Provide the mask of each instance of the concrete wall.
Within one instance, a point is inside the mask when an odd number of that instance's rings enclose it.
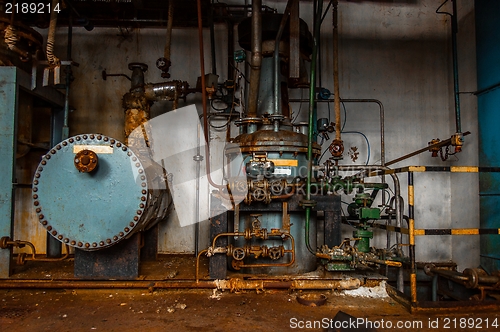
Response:
[[[416,0],[404,2],[339,2],[340,44],[340,89],[342,98],[372,98],[380,100],[385,105],[386,162],[423,147],[433,138],[447,139],[454,133],[452,73],[451,68],[450,24],[448,16],[434,13],[442,0]],[[123,140],[123,112],[120,99],[129,88],[129,82],[123,78],[113,78],[103,81],[100,74],[104,68],[109,73],[128,73],[127,64],[131,62],[144,62],[150,66],[145,81],[152,82],[164,81],[155,66],[155,60],[163,54],[165,31],[153,29],[143,30],[96,29],[90,32],[75,27],[73,59],[81,65],[74,69],[75,81],[72,86],[71,103],[77,110],[71,114],[71,134],[97,131]],[[478,218],[477,176],[468,174],[425,173],[415,175],[416,187],[416,228],[476,227]],[[417,242],[417,259],[424,261],[456,260],[461,267],[476,266],[478,261],[477,238],[420,237]],[[172,53],[172,79],[186,80],[193,86],[199,74],[198,38],[196,29],[174,29]],[[393,166],[418,165],[477,165],[477,130],[476,105],[474,97],[463,95],[463,129],[472,131],[461,154],[444,162],[425,153]],[[475,86],[474,23],[471,1],[461,0],[459,4],[460,24],[459,47],[462,90],[473,90]],[[359,131],[367,136],[371,148],[370,164],[380,164],[380,149],[378,107],[374,104],[346,104],[345,131]],[[179,227],[175,215],[161,227],[160,252],[192,252],[194,248],[194,227]],[[331,13],[328,13],[322,27],[321,47],[321,85],[333,91],[332,65],[333,61]],[[346,151],[355,146],[359,152],[358,159],[353,162],[347,154],[341,164],[365,164],[367,157],[367,145],[362,135],[345,133],[343,137]],[[216,27],[219,81],[226,80],[226,35],[225,26]],[[301,16],[312,30],[312,2],[301,2]],[[297,121],[306,120],[308,103],[291,105],[295,117],[298,113]],[[64,59],[65,41],[65,30],[61,29],[57,35],[58,55]],[[201,225],[201,247],[208,245],[208,224],[205,220]],[[156,104],[152,113],[160,114],[171,109],[169,101]],[[209,39],[205,31],[206,67],[210,72]],[[263,1],[266,5],[283,10],[286,3],[282,1]],[[317,117],[328,117],[328,105],[320,104]],[[385,233],[378,232],[374,245],[385,246]],[[406,201],[406,174],[401,174],[402,194]],[[211,135],[217,140],[224,140],[225,131],[216,131]],[[291,92],[292,97],[306,97],[308,90]],[[208,204],[208,187],[202,198],[202,204]],[[188,98],[188,104],[197,101],[198,96]],[[352,229],[344,228],[345,236],[350,236]],[[327,140],[323,145],[324,150],[330,145]],[[214,151],[213,155],[221,155],[221,151]]]

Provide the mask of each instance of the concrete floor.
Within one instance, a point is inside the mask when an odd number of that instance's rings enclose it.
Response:
[[[385,291],[379,287],[366,289],[362,294],[372,293],[377,298],[370,298],[348,295],[342,291],[312,292],[328,296],[326,304],[315,307],[305,306],[297,302],[296,297],[307,292],[292,290],[279,290],[224,292],[208,289],[189,290],[161,289],[154,290],[138,289],[0,289],[0,331],[207,331],[327,331],[329,326],[336,327],[334,319],[339,312],[353,316],[353,323],[358,319],[367,319],[380,331],[395,329],[410,331],[439,331],[448,326],[450,330],[459,331],[500,330],[500,314],[497,310],[471,312],[470,308],[451,313],[430,314],[426,313],[410,314],[407,309],[386,295]],[[162,257],[154,263],[142,264],[140,280],[159,280],[192,279],[194,274],[194,257]],[[29,262],[21,266],[15,265],[11,280],[78,280],[72,276],[73,262],[69,261],[55,263]],[[205,279],[207,275],[207,259],[201,260],[200,277]],[[330,330],[333,331],[366,331],[361,325],[347,325],[358,329]]]
[[[340,311],[358,318],[367,319],[374,324],[385,324],[376,331],[386,331],[389,323],[396,329],[398,322],[410,325],[400,330],[411,331],[435,331],[444,330],[445,322],[453,331],[492,331],[498,329],[491,326],[494,322],[500,323],[499,312],[461,313],[435,315],[423,314],[412,315],[389,297],[383,298],[367,298],[346,296],[334,291],[324,293],[328,298],[326,305],[315,307],[308,307],[298,303],[295,297],[301,292],[279,291],[266,291],[258,294],[254,291],[235,293],[206,290],[161,290],[152,292],[137,290],[80,290],[62,289],[60,290],[0,290],[0,325],[3,331],[179,331],[288,331],[292,330],[325,331],[330,321]],[[324,325],[318,325],[314,328],[313,321],[320,321]],[[437,325],[438,329],[429,327],[430,321]],[[456,319],[457,328],[453,328],[453,319]],[[462,321],[472,325],[459,326]],[[361,328],[349,331],[366,331]],[[490,326],[486,329],[486,318]]]

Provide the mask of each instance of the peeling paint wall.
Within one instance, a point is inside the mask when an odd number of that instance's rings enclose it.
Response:
[[[447,139],[454,133],[453,95],[449,17],[434,13],[442,0],[416,0],[402,3],[361,1],[357,2],[341,1],[339,5],[340,43],[340,89],[342,98],[377,98],[385,105],[386,162],[426,146],[432,138]],[[121,97],[130,89],[130,83],[124,77],[110,77],[104,82],[100,72],[131,74],[127,67],[129,62],[144,62],[150,66],[145,75],[146,82],[164,82],[155,66],[156,59],[163,56],[165,31],[159,29],[131,30],[113,28],[99,29],[89,32],[81,28],[74,28],[73,59],[81,65],[75,68],[70,100],[76,110],[70,114],[70,135],[95,131],[124,140],[124,111],[121,105]],[[474,227],[478,219],[477,175],[425,173],[415,175],[416,189],[416,228]],[[418,237],[417,242],[417,259],[424,261],[456,260],[461,267],[478,265],[477,238],[447,237]],[[199,74],[199,59],[197,29],[173,29],[171,79],[187,80],[193,87]],[[463,96],[463,129],[473,131],[466,139],[466,146],[458,158],[444,162],[425,153],[393,166],[420,165],[477,165],[477,132],[476,105],[473,97]],[[357,131],[367,135],[371,149],[370,163],[380,164],[380,149],[378,107],[374,104],[346,104],[345,131]],[[461,88],[465,90],[475,88],[475,64],[473,22],[471,1],[461,0],[459,4],[461,29],[459,37]],[[174,213],[168,221],[160,226],[160,253],[194,252],[194,226],[180,227]],[[328,13],[322,26],[321,71],[321,86],[333,91],[332,65],[333,61],[331,13]],[[216,28],[216,44],[219,81],[227,79],[226,27],[219,24]],[[346,150],[356,146],[359,152],[358,159],[354,163],[346,154],[342,164],[365,164],[367,157],[367,144],[363,137],[355,133],[343,134]],[[64,60],[66,31],[59,28],[56,40],[56,53]],[[290,106],[298,121],[306,120],[308,103],[295,103]],[[301,1],[301,16],[312,30],[312,3]],[[171,109],[171,102],[159,102],[153,106],[151,116],[159,115]],[[208,223],[204,220],[201,224],[200,249],[208,245]],[[210,72],[209,35],[205,29],[205,71]],[[319,104],[318,117],[329,117],[329,111],[333,112],[333,105]],[[24,228],[37,222],[19,214],[16,227]],[[373,245],[385,246],[386,237],[384,232],[377,232]],[[265,6],[277,7],[280,12],[285,8],[285,1],[264,1]],[[401,174],[402,194],[406,204],[406,174]],[[307,97],[308,91],[291,91],[291,98]],[[201,204],[208,204],[208,188],[202,188]],[[29,238],[43,238],[34,225]],[[188,97],[186,104],[200,101],[200,94]],[[214,132],[212,136],[217,140],[224,140],[225,132]],[[343,236],[350,237],[353,230],[345,226]],[[213,158],[222,155],[222,151],[212,151]],[[41,250],[45,240],[37,240]],[[329,141],[323,143],[323,149],[327,148]],[[197,135],[186,131],[187,136]]]

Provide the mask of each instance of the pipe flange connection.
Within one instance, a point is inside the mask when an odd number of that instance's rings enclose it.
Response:
[[[10,247],[8,243],[11,241],[11,238],[7,236],[0,238],[0,249],[8,249]]]
[[[305,208],[310,207],[310,208],[314,208],[317,204],[317,202],[313,200],[302,200],[299,202],[299,206],[300,205]]]
[[[141,71],[146,72],[148,69],[148,65],[144,63],[132,62],[134,63],[129,63],[128,66],[129,70],[133,70],[137,68],[143,70]]]
[[[479,283],[479,274],[477,269],[468,268],[463,271],[463,274],[467,276],[469,279],[465,284],[466,287],[469,288],[474,289],[478,287]]]
[[[85,149],[79,152],[75,155],[74,162],[75,167],[77,168],[79,172],[85,173],[89,173],[91,172],[97,167],[98,163],[98,157],[96,153],[94,151]]]
[[[340,157],[343,155],[344,149],[343,141],[338,139],[334,139],[330,145],[329,148],[330,153],[335,157]]]
[[[435,267],[435,265],[433,264],[425,264],[424,268],[423,269],[425,274],[429,276],[434,276],[433,270]]]

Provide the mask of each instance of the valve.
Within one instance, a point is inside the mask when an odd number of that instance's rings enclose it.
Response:
[[[451,145],[455,147],[455,153],[460,152],[461,152],[464,141],[463,134],[461,133],[455,133],[451,138]]]
[[[238,247],[233,249],[232,255],[234,259],[240,261],[244,259],[246,255],[245,252],[246,251],[242,248]]]
[[[338,158],[340,158],[342,155],[344,151],[343,141],[338,139],[334,139],[330,145],[329,148],[329,150],[333,157]]]
[[[441,148],[439,147],[433,147],[428,150],[432,153],[432,157],[437,157],[439,152]],[[438,137],[437,139],[433,139],[427,144],[430,146],[434,145],[440,142],[440,140]]]

